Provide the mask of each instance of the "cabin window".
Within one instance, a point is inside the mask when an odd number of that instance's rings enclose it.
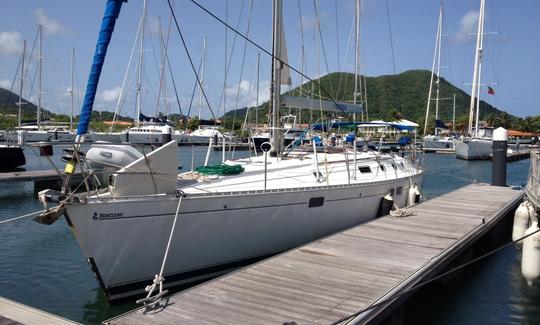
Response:
[[[359,166],[358,168],[361,173],[371,173],[371,168],[368,166]]]
[[[380,164],[380,168],[383,172],[384,171],[386,170],[384,165],[382,164]]]
[[[392,187],[392,189],[389,190],[391,191],[389,191],[391,196],[394,196],[395,191]]]
[[[396,190],[396,195],[401,195],[403,190],[403,187],[397,187]]]
[[[396,163],[391,163],[391,167],[392,166],[395,171],[397,168],[395,164]]]
[[[319,207],[324,205],[324,197],[314,197],[316,198],[311,198],[309,201],[309,208],[315,207]]]

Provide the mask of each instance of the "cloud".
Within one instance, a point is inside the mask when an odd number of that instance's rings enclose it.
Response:
[[[34,14],[36,18],[36,22],[40,25],[42,25],[45,33],[50,35],[62,33],[67,31],[69,29],[66,27],[58,21],[50,18],[48,17],[43,9],[39,8],[39,9],[35,10]]]
[[[7,79],[0,79],[0,87],[5,89],[9,89],[11,86],[11,81]]]
[[[236,98],[238,94],[238,107],[239,108],[248,106],[252,107],[256,105],[257,97],[257,91],[256,84],[252,83],[247,80],[243,80],[238,84],[234,84],[227,87],[227,111],[231,110],[236,108]],[[259,85],[259,97],[258,101],[260,106],[265,100],[266,102],[269,98],[269,87],[270,83],[267,79],[266,81],[261,81]]]
[[[0,54],[18,54],[22,52],[23,36],[18,32],[0,32]]]
[[[108,90],[104,90],[100,95],[100,97],[103,101],[108,102],[113,102],[117,100],[118,100],[121,91],[121,87],[116,87]]]
[[[479,12],[474,10],[469,10],[461,19],[459,25],[460,26],[459,30],[456,34],[454,39],[458,42],[462,42],[465,41],[469,33],[475,32],[475,28],[478,24]]]

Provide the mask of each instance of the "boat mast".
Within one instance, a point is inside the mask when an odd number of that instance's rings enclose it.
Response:
[[[255,124],[257,128],[258,126],[258,119],[259,99],[259,89],[260,69],[260,53],[258,53],[257,58],[257,67],[256,90],[256,100],[255,119]]]
[[[75,50],[73,46],[71,49],[71,85],[70,89],[71,105],[70,126],[70,132],[74,131],[73,130],[73,126],[74,106],[74,68],[75,54]]]
[[[141,21],[141,36],[140,40],[138,74],[137,86],[136,91],[137,91],[136,104],[137,113],[136,116],[136,124],[137,128],[140,124],[141,104],[142,83],[142,79],[144,58],[144,44],[145,28],[145,24],[147,13],[147,0],[144,0],[143,7],[143,11]]]
[[[21,127],[22,115],[23,96],[24,84],[25,59],[26,49],[26,40],[27,39],[23,40],[23,48],[21,62],[21,67],[20,86],[19,93],[18,112],[18,127]]]
[[[272,116],[271,141],[272,147],[271,156],[276,156],[280,151],[280,131],[278,130],[279,124],[279,109],[281,106],[280,96],[281,78],[282,63],[281,60],[281,51],[282,5],[282,0],[273,0],[273,32],[272,69],[271,100],[272,104],[271,109]]]
[[[37,123],[38,129],[41,129],[41,117],[42,111],[41,113],[42,107],[41,108],[42,102],[42,25],[39,25],[38,28],[39,39],[38,52],[38,96],[37,100],[38,104],[37,109]]]
[[[205,36],[203,40],[203,57],[200,83],[201,87],[200,91],[199,104],[198,117],[200,121],[202,115],[203,98],[204,80],[206,61],[207,41],[207,37]]]
[[[469,118],[468,132],[472,137],[472,126],[474,115],[474,110],[475,102],[479,86],[479,74],[481,63],[483,35],[483,20],[484,16],[485,0],[480,0],[480,7],[478,23],[477,38],[476,45],[475,60],[472,85]],[[477,108],[476,123],[476,127],[474,136],[476,136],[478,132],[478,106]]]
[[[433,61],[432,65],[430,83],[428,94],[427,103],[426,113],[424,126],[424,130],[423,134],[426,135],[427,131],[429,117],[429,113],[431,102],[432,90],[433,86],[433,82],[435,74],[435,68],[438,57],[439,61],[437,69],[437,75],[438,77],[440,66],[440,55],[439,51],[441,42],[442,18],[443,8],[441,3],[439,15],[438,25],[436,35],[435,49],[433,57]],[[436,114],[438,114],[438,99],[437,104]],[[438,90],[437,93],[438,96]],[[435,130],[436,133],[436,127]]]
[[[353,104],[356,105],[357,103],[357,97],[359,93],[358,85],[359,71],[359,59],[360,51],[359,46],[360,24],[360,0],[356,0],[355,3],[355,68],[354,72],[355,76],[354,85]],[[354,122],[356,122],[356,115],[354,112],[353,117]],[[364,119],[364,115],[362,112],[362,122]]]
[[[439,99],[440,87],[440,73],[441,55],[442,33],[442,28],[443,10],[443,6],[442,1],[440,6],[439,21],[439,29],[437,55],[437,67],[436,96],[436,100],[435,105],[436,103],[435,112],[435,122],[436,120],[434,134],[436,137],[438,134],[438,129],[436,125],[439,118],[439,105],[440,97]]]
[[[452,126],[452,133],[456,132],[455,131],[455,117],[456,101],[456,95],[454,92],[453,97],[453,109]]]

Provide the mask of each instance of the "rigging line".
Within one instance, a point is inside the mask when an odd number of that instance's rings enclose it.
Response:
[[[125,86],[134,55],[136,44],[137,46],[137,40],[139,36],[141,30],[142,22],[142,17],[139,21],[139,23],[135,37],[135,40],[132,47],[127,67],[122,84],[116,106],[115,111],[110,129],[110,132],[112,132],[112,129],[115,123],[117,114],[119,114],[120,111],[122,107],[120,106],[126,98],[123,99],[123,97]]]
[[[394,47],[392,32],[391,22],[390,17],[389,1],[387,0],[385,1],[386,5],[387,21],[388,21],[389,35],[391,49],[391,53],[393,68],[393,72],[395,76],[397,73],[395,58]],[[401,88],[398,84],[397,87],[397,109],[400,114],[401,112],[401,101],[400,94]]]
[[[235,123],[239,100],[240,94],[241,85],[244,69],[246,52],[248,43],[247,40],[244,44],[244,48],[242,57],[239,81],[237,92],[236,96],[235,109],[233,113],[233,120],[232,124],[231,129],[234,130],[234,125]],[[253,5],[253,0],[251,0],[250,5],[246,35],[248,38],[250,32],[252,19]]]
[[[16,72],[12,81],[9,92],[6,102],[5,107],[7,109],[13,93],[13,88],[17,78],[20,66],[21,66],[22,58],[23,57],[20,57],[18,63],[16,70]],[[22,101],[20,94],[19,95],[19,101]]]
[[[0,221],[0,224],[8,223],[9,222],[18,220],[23,218],[33,216],[44,212],[47,210],[39,210],[41,211],[36,211],[31,213],[16,217],[13,218]]]
[[[458,266],[449,270],[421,283],[414,286],[404,291],[397,293],[393,295],[388,298],[381,300],[367,307],[348,316],[342,318],[332,323],[332,325],[340,324],[344,322],[348,322],[353,320],[353,318],[363,313],[392,301],[403,296],[411,293],[417,290],[426,285],[434,282],[448,275],[453,273],[494,254],[531,236],[539,232],[540,232],[540,228],[529,234],[523,236],[515,240],[513,240],[486,253],[480,256]],[[481,224],[477,226],[478,228],[484,224]]]
[[[341,88],[341,86],[342,80],[344,76],[344,73],[346,69],[347,58],[349,58],[349,54],[351,41],[354,29],[354,19],[353,19],[350,30],[346,49],[344,57],[345,59],[341,67],[338,67],[338,69],[341,69],[340,76],[338,83],[338,91],[337,89],[338,95]],[[345,84],[347,84],[349,78],[349,74],[345,74]],[[345,101],[345,92],[343,92],[343,97],[340,99]],[[335,97],[339,99],[339,95]]]
[[[173,86],[177,103],[181,117],[183,115],[182,106],[181,106],[179,97],[175,80],[170,63],[168,53],[166,56],[166,62]]]
[[[236,29],[228,24],[220,18],[215,14],[200,4],[195,0],[190,0],[194,5],[198,7],[202,10],[238,35],[246,40],[251,44],[260,50],[274,59],[280,60],[281,64],[289,68],[296,73],[300,74],[307,80],[311,82],[316,85],[325,92],[326,95],[330,97],[335,106],[347,116],[350,121],[352,120],[349,114],[345,112],[341,106],[335,101],[329,92],[316,81],[306,75],[297,69],[293,67],[286,62],[281,61],[279,58],[275,57],[272,53],[241,33]]]
[[[320,40],[321,46],[322,51],[326,69],[328,74],[330,73],[330,69],[329,68],[328,63],[324,41],[320,24],[320,20],[318,7],[317,2],[318,4],[318,0],[313,0],[314,8],[317,19],[316,18],[317,24],[317,28]],[[330,90],[332,94],[336,95],[333,88],[332,83],[330,83]]]
[[[334,1],[335,7],[335,21],[336,37],[337,63],[338,71],[340,68],[340,52],[339,33],[338,14],[338,7],[337,0]]]
[[[192,59],[186,44],[183,34],[181,30],[177,19],[175,13],[171,4],[171,0],[167,0],[168,5],[175,23],[176,27],[181,39],[181,41],[189,61],[194,74],[195,74],[196,79],[207,105],[215,121],[217,118],[214,113],[212,109],[209,101],[207,97],[206,93],[203,88],[200,80],[196,70]]]
[[[189,119],[191,111],[194,99],[195,94],[197,87],[197,81],[195,81],[194,84],[192,93],[188,109],[187,116]],[[197,74],[199,74],[201,70],[203,62],[203,57],[201,57],[199,65],[197,70]],[[201,118],[199,117],[198,117],[199,119]]]
[[[395,60],[394,49],[392,33],[392,29],[391,25],[390,16],[389,5],[388,0],[385,0],[386,6],[387,19],[388,23],[389,31],[389,35],[391,50],[391,54],[393,66],[393,73],[396,74],[396,65]]]
[[[226,68],[225,66],[224,86],[220,95],[218,106],[218,113],[223,102],[223,113],[225,116],[226,110],[226,102],[227,98],[225,89],[227,82],[227,80],[232,62],[232,59],[236,44],[238,34],[235,34],[233,38],[233,42],[232,44],[230,56],[228,56],[228,53],[225,53],[225,62]],[[240,11],[238,19],[236,25],[236,29],[239,29],[244,8],[245,0],[243,0],[240,7]],[[228,17],[228,6],[227,4],[226,13],[226,17]],[[225,46],[228,44],[226,42]],[[227,3],[228,5],[228,0]],[[227,35],[227,30],[226,33]]]

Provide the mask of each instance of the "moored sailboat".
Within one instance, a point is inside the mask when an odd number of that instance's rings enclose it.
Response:
[[[287,154],[282,152],[278,110],[281,105],[280,80],[284,67],[280,43],[284,38],[282,33],[281,10],[282,0],[274,0],[274,26],[272,119],[271,150],[262,156],[226,161],[224,165],[201,168],[196,172],[177,174],[177,141],[172,141],[124,166],[110,177],[106,191],[90,191],[71,195],[57,210],[49,211],[36,219],[49,224],[63,213],[79,243],[99,283],[110,300],[118,299],[145,292],[145,286],[153,280],[167,246],[168,257],[161,284],[169,286],[195,281],[218,275],[245,264],[283,251],[374,218],[378,215],[383,197],[391,193],[397,206],[402,207],[412,203],[410,197],[422,184],[423,170],[411,160],[397,155],[383,155],[376,152],[358,152],[355,147],[341,147],[319,153],[315,146]],[[101,28],[111,33],[122,3],[120,0],[108,0],[107,11]],[[92,98],[88,97],[97,83],[95,79],[88,89],[82,116],[89,116],[92,108]],[[107,43],[101,42],[97,68],[101,68],[110,34],[104,37]],[[78,130],[78,138],[84,138],[88,121],[82,118]],[[65,188],[63,196],[70,191]]]

